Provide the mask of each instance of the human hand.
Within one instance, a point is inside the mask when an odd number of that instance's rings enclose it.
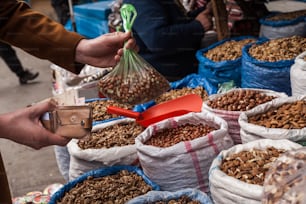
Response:
[[[53,145],[59,145],[64,146],[71,140],[56,134],[51,133],[51,132],[44,128],[39,118],[46,112],[54,110],[57,105],[49,101],[33,105],[33,106],[18,110],[13,112],[0,115],[0,138],[5,138],[13,141],[17,143],[21,144],[37,149],[48,146]]]
[[[120,32],[115,32],[113,33],[108,33],[94,39],[89,39],[91,40],[85,39],[81,40],[76,49],[76,61],[85,64],[87,64],[98,67],[110,67],[116,65],[119,61],[123,53],[123,46],[128,49],[134,49],[137,53],[139,49],[136,43],[135,39],[131,38],[131,32],[124,33]]]
[[[213,28],[212,15],[213,17],[212,12],[212,8],[211,3],[210,1],[207,5],[205,10],[200,13],[196,16],[195,20],[198,20],[202,25],[205,31],[211,30]]]

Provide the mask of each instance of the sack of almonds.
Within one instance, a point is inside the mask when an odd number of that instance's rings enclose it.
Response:
[[[270,101],[276,98],[281,97],[286,97],[286,94],[273,91],[269,90],[260,89],[244,88],[235,88],[223,93],[210,95],[207,101],[204,101],[203,106],[203,110],[209,111],[223,118],[228,124],[228,129],[229,133],[233,140],[235,144],[242,144],[240,133],[240,126],[238,122],[239,117],[241,113],[245,111],[250,110],[257,106]]]
[[[251,88],[268,89],[280,92],[284,92],[291,97],[290,69],[294,62],[294,60],[298,55],[306,50],[306,38],[298,36],[291,36],[293,37],[279,38],[275,39],[258,41],[259,42],[247,45],[243,48],[242,55],[241,80],[241,88]]]
[[[248,111],[241,113],[238,122],[241,128],[240,134],[243,143],[245,143],[256,140],[261,139],[271,139],[275,140],[282,139],[286,139],[297,142],[306,140],[306,95],[302,96],[292,97],[287,97],[279,98]]]
[[[305,203],[306,199],[305,188],[306,190],[306,147],[303,147],[296,150],[292,150],[287,152],[278,158],[271,166],[269,170],[266,174],[266,177],[264,183],[264,189],[262,204],[279,203]]]
[[[273,39],[286,37],[290,37],[295,35],[299,36],[306,37],[306,20],[305,22],[306,14],[306,10],[295,10],[297,11],[283,12],[274,12],[265,17],[260,19],[259,21],[261,25],[260,26],[260,31],[259,36],[264,38]]]
[[[127,204],[139,204],[141,203],[146,204],[150,203],[151,204],[155,203],[158,204],[169,204],[173,203],[178,204],[212,204],[212,202],[209,196],[205,193],[197,189],[187,188],[185,189],[173,192],[167,191],[151,191],[144,195],[140,196],[137,197],[129,201]]]
[[[290,72],[290,77],[292,93],[292,96],[306,95],[306,51],[297,56],[294,63],[291,67]]]
[[[263,185],[266,173],[275,160],[286,151],[301,148],[302,146],[288,140],[276,140],[263,139],[243,144],[239,144],[232,147],[227,150],[224,150],[214,159],[209,171],[210,192],[214,203],[239,204],[261,204],[263,193]]]
[[[145,129],[132,119],[124,118],[126,119],[115,120],[110,122],[97,125],[93,127],[91,135],[78,140],[75,139],[70,141],[67,146],[70,154],[69,180],[73,180],[89,170],[117,165],[132,165],[139,166],[135,142],[135,138]]]
[[[206,87],[209,95],[217,93],[219,84],[233,80],[235,82],[235,86],[240,87],[241,83],[241,64],[242,48],[248,44],[256,41],[256,38],[251,36],[242,36],[240,37],[236,37],[223,40],[212,45],[208,47],[197,51],[196,56],[199,62],[198,74],[205,78],[208,82],[208,87]]]
[[[66,184],[53,195],[50,200],[49,204],[86,203],[109,203],[124,204],[130,200],[146,193],[153,190],[160,190],[159,186],[153,182],[144,174],[142,170],[137,167],[131,166],[115,166],[107,168],[98,169],[87,172],[81,176],[71,181]]]
[[[150,126],[135,139],[140,164],[144,172],[150,179],[158,184],[163,191],[175,191],[187,188],[195,188],[205,192],[209,192],[208,183],[208,169],[216,155],[222,150],[233,146],[233,142],[228,133],[228,128],[226,122],[221,118],[209,112],[202,112],[198,113],[190,113],[180,116],[167,119],[154,124]]]

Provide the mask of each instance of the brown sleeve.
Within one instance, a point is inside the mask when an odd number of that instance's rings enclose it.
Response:
[[[74,73],[79,73],[81,69],[80,64],[75,62],[75,49],[80,40],[84,38],[84,37],[76,33],[67,31],[62,25],[54,21],[42,14],[29,8],[29,6],[25,3],[19,2],[15,0],[0,0],[0,39],[20,48],[33,55],[42,59],[46,59]]]

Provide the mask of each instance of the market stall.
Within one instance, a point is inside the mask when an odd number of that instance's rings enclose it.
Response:
[[[301,190],[306,188],[305,170],[306,156],[304,145],[306,140],[306,92],[305,85],[306,67],[306,37],[305,33],[293,33],[289,36],[263,39],[258,36],[243,35],[234,37],[229,35],[220,18],[216,17],[217,23],[218,42],[198,51],[195,55],[199,61],[199,71],[174,82],[168,81],[136,53],[127,52],[116,67],[104,70],[86,65],[80,75],[71,75],[53,64],[54,80],[53,89],[54,97],[74,90],[74,106],[84,105],[90,107],[91,131],[82,138],[77,134],[69,136],[73,138],[67,146],[70,158],[69,181],[50,196],[50,203],[73,203],[78,202],[91,203],[102,200],[106,203],[169,203],[174,200],[178,203],[214,204],[233,203],[271,203],[270,200],[287,200],[304,203],[306,199]],[[145,111],[164,103],[192,94],[197,95],[201,102],[200,111],[183,110],[164,116],[150,125],[144,125],[134,119]],[[281,162],[287,162],[290,176],[297,172],[299,177],[290,187],[288,177],[281,178],[286,182],[286,189],[282,189],[280,181],[272,174],[279,171],[284,176],[284,170]],[[115,106],[126,110],[126,116],[111,113],[109,106]],[[226,8],[220,1],[213,1],[214,13],[219,13]],[[306,23],[306,12],[302,11],[297,18],[299,23]],[[80,6],[75,11],[85,14],[88,8],[93,9],[95,5],[88,7]],[[104,22],[106,14],[99,10],[86,15],[102,14]],[[78,31],[82,33],[82,27],[77,22]],[[84,29],[93,36],[97,35],[88,29]],[[281,189],[281,193],[276,195],[276,189]],[[289,163],[284,157],[294,160]],[[157,111],[155,117],[159,117],[161,113]],[[295,162],[299,163],[299,167],[294,166]],[[84,120],[79,120],[83,126]],[[231,81],[231,85],[224,89]]]

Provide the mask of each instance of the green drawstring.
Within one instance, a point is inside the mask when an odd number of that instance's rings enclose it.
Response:
[[[120,9],[121,16],[123,21],[123,27],[125,31],[126,32],[131,31],[132,29],[133,24],[136,18],[137,14],[135,7],[131,4],[123,4],[121,8]]]

